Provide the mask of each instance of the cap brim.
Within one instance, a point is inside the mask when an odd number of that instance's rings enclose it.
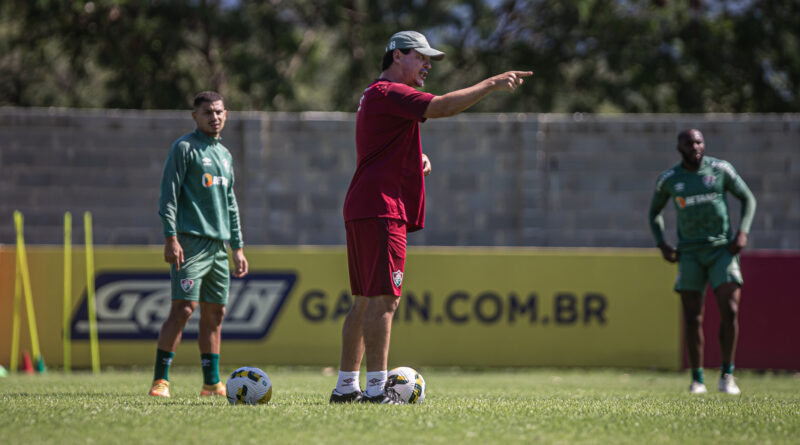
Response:
[[[416,51],[424,55],[428,56],[432,59],[437,61],[441,60],[445,57],[445,53],[432,48],[412,48]]]

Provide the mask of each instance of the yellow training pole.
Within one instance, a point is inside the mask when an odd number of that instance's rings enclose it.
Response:
[[[39,346],[38,335],[38,330],[36,324],[35,314],[32,296],[29,272],[25,245],[23,235],[23,219],[22,215],[19,211],[15,211],[14,215],[17,234],[17,249],[19,253],[19,270],[22,276],[22,288],[26,303],[26,309],[30,335],[32,351],[37,371],[44,372],[44,363]]]
[[[71,305],[72,248],[71,240],[72,236],[72,220],[70,212],[65,212],[64,219],[64,275],[63,302],[62,349],[64,372],[71,372],[71,333],[70,329]]]
[[[13,307],[12,334],[10,365],[10,372],[16,373],[18,369],[19,350],[20,312],[21,307],[22,285],[20,271],[20,267],[21,259],[19,246],[15,250],[16,263],[15,266],[15,276],[14,299]],[[16,228],[17,215],[18,211],[14,213],[15,226]],[[17,228],[17,246],[19,243],[19,231]]]
[[[94,262],[93,253],[92,230],[92,220],[91,213],[87,211],[84,215],[85,244],[86,256],[87,292],[87,303],[91,353],[92,369],[95,374],[99,374],[100,370],[98,339],[96,317],[95,298]]]

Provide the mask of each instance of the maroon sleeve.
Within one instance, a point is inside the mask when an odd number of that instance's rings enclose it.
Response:
[[[425,121],[424,114],[429,104],[435,96],[429,93],[419,91],[407,85],[398,83],[391,83],[386,90],[386,102],[387,112],[410,120]]]

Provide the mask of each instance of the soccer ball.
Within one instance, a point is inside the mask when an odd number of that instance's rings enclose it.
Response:
[[[266,404],[270,401],[272,393],[272,387],[271,382],[267,374],[263,371],[254,367],[241,367],[233,372],[228,379],[226,385],[227,393],[227,397],[230,404],[235,405],[245,404],[250,405]]]
[[[387,378],[386,388],[392,387],[407,403],[419,403],[423,402],[425,398],[426,385],[422,375],[412,368],[408,367],[398,367],[388,371]]]

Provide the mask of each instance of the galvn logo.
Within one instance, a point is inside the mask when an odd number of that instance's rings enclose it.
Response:
[[[98,337],[102,339],[157,339],[162,325],[169,313],[171,304],[171,287],[169,274],[107,273],[96,276],[96,305]],[[231,279],[226,315],[223,323],[222,334],[223,339],[263,339],[279,315],[297,279],[296,273],[271,273],[267,274],[250,274],[242,279]],[[89,333],[87,299],[84,291],[81,305],[73,318],[71,331],[73,339],[88,339]],[[183,339],[197,339],[200,309],[199,304],[183,332]]]

